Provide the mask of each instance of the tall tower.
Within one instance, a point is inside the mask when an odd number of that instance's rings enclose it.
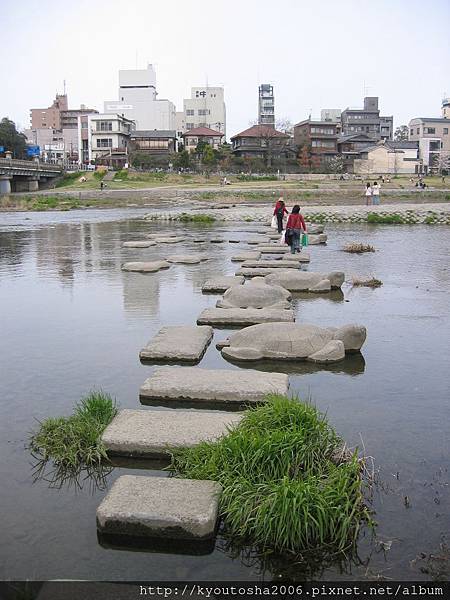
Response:
[[[274,99],[273,86],[269,84],[261,84],[259,87],[258,118],[258,125],[265,125],[270,127],[275,128],[275,122]]]
[[[447,97],[442,100],[442,117],[445,118],[450,119],[450,97]]]

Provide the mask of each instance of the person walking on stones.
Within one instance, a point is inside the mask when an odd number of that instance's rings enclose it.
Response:
[[[295,205],[292,210],[292,213],[289,215],[286,228],[286,242],[291,246],[291,253],[301,252],[301,237],[303,233],[306,233],[307,229],[304,219],[300,211],[300,205]]]
[[[365,192],[366,206],[368,206],[372,204],[373,191],[370,182],[367,182]]]
[[[282,198],[283,197],[280,197],[277,202],[275,206],[273,214],[277,219],[278,233],[282,233],[283,229],[283,220],[284,214],[289,214],[285,206],[285,204]]]
[[[373,204],[375,205],[379,205],[380,203],[380,189],[381,189],[377,182],[378,181],[375,181],[372,188],[372,192]]]

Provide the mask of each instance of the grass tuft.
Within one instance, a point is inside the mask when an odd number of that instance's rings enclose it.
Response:
[[[375,213],[368,213],[367,218],[367,223],[374,224],[403,224],[408,222],[403,216],[397,213],[387,214],[389,215],[383,215]]]
[[[382,281],[374,277],[365,279],[354,277],[352,280],[352,285],[356,287],[360,287],[361,286],[375,288],[379,287],[383,285]]]
[[[217,480],[223,487],[220,510],[224,521],[225,532],[235,539],[244,540],[263,551],[298,553],[326,548],[331,552],[342,551],[355,545],[362,521],[371,519],[364,501],[364,487],[361,462],[356,455],[344,450],[344,444],[314,406],[281,396],[271,396],[265,405],[250,409],[238,425],[218,441],[201,443],[193,448],[174,450],[170,469],[180,476],[195,479]]]
[[[371,252],[375,252],[375,248],[373,246],[364,244],[359,242],[351,242],[353,243],[346,244],[343,249],[343,251],[350,253],[358,253]]]
[[[213,216],[205,214],[194,214],[182,213],[177,220],[182,222],[203,223],[212,223],[216,220]]]

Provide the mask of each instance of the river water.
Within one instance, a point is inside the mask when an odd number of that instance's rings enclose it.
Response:
[[[84,579],[149,580],[153,579],[248,580],[274,577],[276,568],[263,570],[260,561],[233,555],[219,538],[212,554],[195,556],[166,552],[139,552],[102,546],[96,537],[95,510],[107,491],[84,482],[82,489],[67,486],[55,490],[44,480],[33,481],[33,461],[26,447],[29,433],[45,417],[70,414],[75,403],[92,388],[102,389],[116,397],[121,407],[139,408],[138,389],[154,367],[140,364],[137,353],[163,324],[193,324],[203,308],[213,306],[218,296],[202,295],[201,285],[208,276],[233,274],[237,266],[228,259],[239,250],[252,250],[246,243],[195,244],[193,238],[239,233],[244,241],[256,226],[247,222],[223,226],[165,225],[142,221],[140,210],[74,211],[66,213],[4,213],[0,215],[0,367],[0,495],[1,517],[0,579]],[[354,322],[366,325],[369,334],[361,354],[331,368],[304,366],[289,368],[292,393],[312,399],[350,446],[363,446],[380,472],[381,484],[375,489],[374,500],[377,540],[363,534],[359,546],[361,564],[346,565],[344,573],[334,565],[314,574],[324,579],[354,579],[376,576],[410,580],[430,577],[420,571],[423,559],[411,564],[419,553],[436,553],[441,542],[449,542],[450,522],[449,504],[450,330],[450,229],[436,226],[398,226],[329,225],[327,247],[311,246],[311,271],[344,270],[348,279],[356,275],[378,276],[385,284],[378,289],[343,287],[343,293],[295,298],[297,321],[336,326]],[[212,258],[201,265],[174,265],[168,270],[146,275],[121,272],[121,264],[128,260],[145,260],[201,250]],[[169,226],[189,236],[186,243],[141,249],[122,249],[122,243]],[[237,369],[222,358],[212,343],[201,362],[200,367]],[[340,251],[344,243],[356,240],[374,245],[377,252],[354,256]],[[136,471],[118,466],[106,478],[106,488],[121,474]],[[289,577],[301,576],[301,567],[289,566]],[[214,341],[226,336],[227,331],[216,331]],[[384,552],[380,540],[391,547]],[[139,470],[156,476],[161,472]]]

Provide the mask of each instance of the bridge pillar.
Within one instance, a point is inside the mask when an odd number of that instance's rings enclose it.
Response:
[[[37,179],[32,179],[28,181],[28,191],[33,192],[38,191],[39,189],[39,180]]]
[[[11,192],[11,185],[10,178],[6,176],[0,176],[0,196],[5,195],[9,195]]]

